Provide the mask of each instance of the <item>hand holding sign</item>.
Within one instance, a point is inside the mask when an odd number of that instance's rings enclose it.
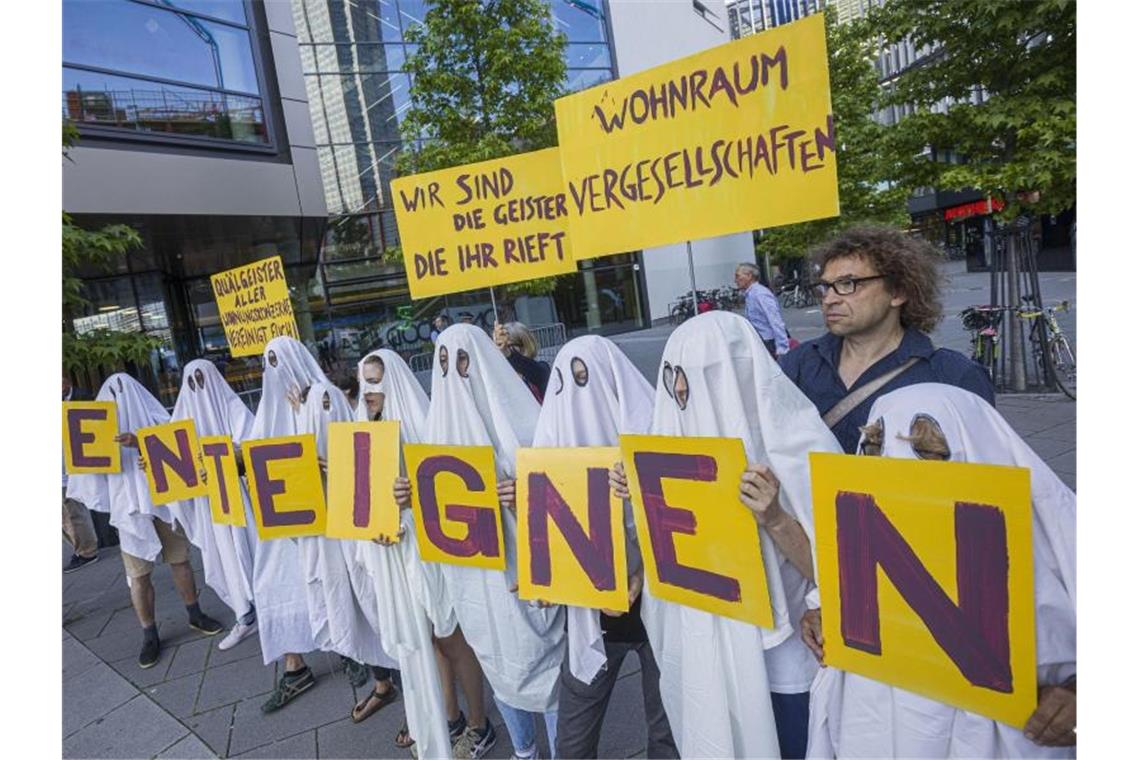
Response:
[[[405,477],[399,477],[394,480],[393,489],[393,496],[400,509],[407,509],[411,508],[412,500],[412,492],[411,483],[409,479]]]
[[[1024,732],[1027,738],[1042,746],[1076,746],[1076,696],[1075,680],[1071,689],[1065,686],[1050,686],[1042,687],[1039,693],[1038,706],[1025,725]]]
[[[516,509],[516,489],[515,480],[511,479],[497,482],[497,490],[500,506],[514,512]]]
[[[751,511],[758,525],[767,527],[787,518],[786,513],[782,511],[778,503],[779,481],[771,470],[762,465],[752,464],[743,472],[740,483],[740,501]]]
[[[123,433],[116,437],[116,442],[125,447],[138,449],[138,439],[133,433],[127,432],[128,433]]]
[[[623,463],[619,461],[609,470],[609,485],[615,496],[620,499],[625,500],[630,500],[630,495],[628,485],[628,481],[625,474]]]
[[[823,646],[824,642],[822,630],[821,612],[817,609],[813,610],[809,609],[805,613],[800,622],[800,632],[801,638],[807,647],[815,656],[821,667],[825,667]]]

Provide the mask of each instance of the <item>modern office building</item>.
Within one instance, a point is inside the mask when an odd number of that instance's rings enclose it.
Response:
[[[132,368],[169,406],[177,393],[180,365],[195,356],[216,356],[237,388],[259,384],[260,360],[229,360],[208,275],[275,254],[284,259],[303,337],[315,338],[309,302],[321,293],[314,276],[328,215],[290,6],[286,3],[225,0],[63,0],[62,116],[78,126],[80,141],[63,163],[63,208],[83,228],[123,222],[139,231],[144,245],[105,269],[83,272],[91,309],[72,321],[78,332],[101,327],[143,331],[163,340],[147,366]]]
[[[727,0],[726,9],[729,30],[732,38],[737,39],[761,32],[774,27],[797,20],[813,13],[821,11],[826,4],[826,0]],[[842,7],[859,2],[859,0],[845,0],[834,4]],[[846,17],[841,17],[840,21],[846,21]]]
[[[351,353],[381,341],[400,350],[428,339],[430,318],[443,310],[455,317],[467,311],[481,323],[493,319],[486,290],[410,303],[401,260],[384,255],[400,243],[388,184],[395,175],[396,157],[403,148],[398,126],[409,105],[410,77],[402,71],[404,60],[415,48],[404,39],[408,29],[424,20],[423,0],[291,0],[330,219],[319,274],[327,296],[327,322],[336,327],[337,342]],[[723,18],[698,1],[659,3],[648,13],[644,4],[598,0],[549,0],[552,24],[567,36],[567,91],[578,91],[729,40]],[[614,332],[638,328],[668,314],[668,302],[689,288],[687,267],[672,248],[661,252],[630,252],[582,263],[576,275],[563,277],[551,297],[519,298],[512,303],[516,316],[531,323],[563,321],[572,332],[593,331]],[[697,244],[698,282],[703,288],[723,284],[732,277],[724,261],[753,258],[751,244]]]

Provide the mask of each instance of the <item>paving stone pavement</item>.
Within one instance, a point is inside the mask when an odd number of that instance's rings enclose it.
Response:
[[[142,636],[131,606],[118,549],[104,549],[95,564],[63,578],[62,624],[63,756],[67,758],[190,758],[213,757],[317,758],[402,758],[410,756],[391,742],[404,720],[400,701],[355,726],[348,717],[353,704],[370,688],[352,689],[333,656],[317,652],[306,657],[319,677],[318,686],[275,715],[263,716],[259,707],[275,684],[277,667],[263,665],[256,635],[223,653],[215,646],[220,637],[207,638],[190,629],[166,565],[155,568],[156,614],[164,649],[155,667],[142,671],[136,662]],[[1070,487],[1075,487],[1076,471],[1075,438],[1076,404],[1060,395],[999,395],[997,407],[1011,424]],[[626,658],[601,735],[600,757],[644,757],[646,741],[637,657]],[[647,377],[654,374],[671,326],[661,326],[615,338]],[[234,617],[203,581],[200,556],[195,549],[192,560],[203,609],[229,626]],[[486,700],[500,738],[489,757],[506,759],[511,753],[510,741],[488,692]],[[803,339],[818,334],[818,317],[800,313],[788,319],[793,335]],[[964,300],[982,287],[968,277],[955,279]],[[1048,285],[1060,298],[1067,297],[1068,281],[1057,275]],[[950,345],[955,334],[948,332],[939,345]],[[947,311],[960,305],[948,302]],[[64,546],[63,560],[71,554]]]

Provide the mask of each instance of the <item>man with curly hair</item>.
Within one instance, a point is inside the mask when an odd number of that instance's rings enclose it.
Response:
[[[972,391],[993,405],[994,391],[990,380],[981,367],[957,351],[935,347],[928,335],[943,317],[936,250],[926,241],[891,228],[879,226],[857,226],[844,231],[812,252],[820,273],[817,288],[828,334],[804,343],[781,358],[781,368],[815,404],[847,453],[856,453],[861,429],[876,398],[895,389],[916,383],[941,382]],[[847,396],[905,365],[904,369],[854,405],[843,405],[828,420],[828,414]]]

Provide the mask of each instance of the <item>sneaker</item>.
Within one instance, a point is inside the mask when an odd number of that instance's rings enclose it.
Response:
[[[228,650],[235,646],[243,640],[257,631],[257,622],[255,621],[249,624],[244,624],[239,621],[233,627],[230,631],[218,644],[218,649],[222,651]]]
[[[73,554],[68,564],[63,569],[63,573],[68,574],[98,561],[98,554],[88,557],[83,557],[77,554]]]
[[[270,697],[261,707],[262,713],[271,713],[285,706],[291,701],[315,685],[316,680],[310,668],[306,666],[299,674],[292,676],[286,674],[282,676]]]
[[[476,760],[485,756],[493,747],[497,739],[496,733],[489,719],[487,718],[485,728],[481,731],[472,727],[467,727],[460,739],[453,746],[453,757],[457,760]]]
[[[138,663],[141,669],[147,669],[154,666],[159,660],[161,646],[158,637],[152,638],[144,638],[144,642],[138,658]]]
[[[199,617],[190,619],[189,622],[190,627],[208,636],[216,635],[224,630],[224,626],[203,612]]]
[[[465,730],[467,722],[465,714],[460,709],[460,716],[453,722],[448,720],[448,728],[451,742],[453,744],[461,738]]]

